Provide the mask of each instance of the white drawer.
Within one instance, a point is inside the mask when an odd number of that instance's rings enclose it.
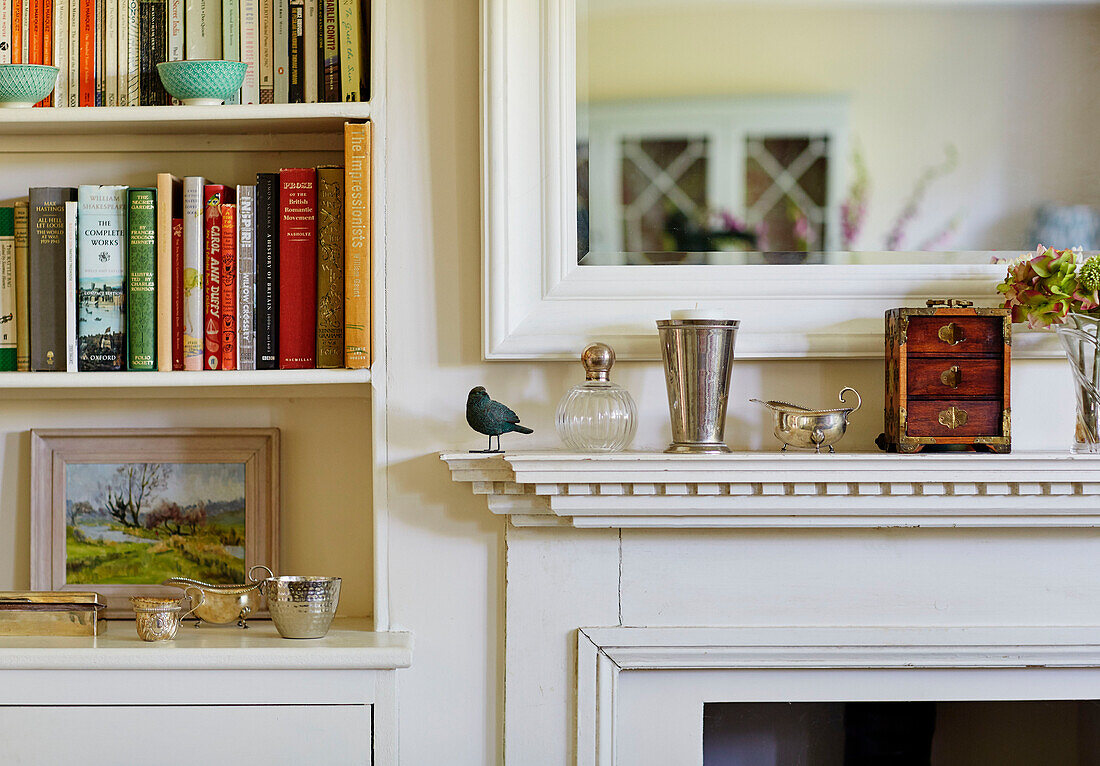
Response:
[[[264,766],[318,764],[327,766],[360,765],[372,763],[372,709],[371,705],[340,705],[102,706],[50,706],[22,707],[0,706],[0,762],[7,766],[52,766],[63,763],[78,763],[84,766],[120,766],[124,764],[155,763],[159,766],[193,766],[197,763],[231,763],[235,766]]]

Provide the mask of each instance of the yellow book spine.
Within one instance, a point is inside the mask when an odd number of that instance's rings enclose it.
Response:
[[[360,86],[362,61],[361,54],[361,43],[362,29],[359,0],[337,0],[338,6],[339,54],[341,85],[341,98],[343,102],[360,101]]]
[[[14,203],[16,292],[16,329],[17,351],[17,371],[30,371],[29,298],[29,272],[28,268],[29,246],[29,206],[27,200],[21,200]]]
[[[372,126],[370,122],[362,123],[346,123],[345,128],[345,367],[352,369],[367,369],[371,363],[371,285],[372,261],[371,188]]]

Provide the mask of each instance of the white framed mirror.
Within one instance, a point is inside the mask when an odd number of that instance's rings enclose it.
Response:
[[[813,0],[483,0],[483,352],[486,359],[571,358],[592,338],[610,342],[623,358],[658,358],[654,321],[677,308],[714,308],[742,321],[736,351],[740,358],[881,357],[884,310],[920,304],[927,298],[961,298],[996,306],[994,287],[1006,270],[991,257],[1014,258],[1043,244],[1095,250],[1100,236],[1099,73],[1089,53],[1100,39],[1100,1]],[[1044,333],[1020,333],[1015,354],[1036,356],[1058,353]]]

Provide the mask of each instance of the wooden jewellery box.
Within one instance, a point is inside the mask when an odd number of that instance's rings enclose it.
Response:
[[[886,311],[885,433],[879,437],[879,446],[887,451],[909,453],[940,446],[1006,453],[1010,451],[1010,383],[1011,318],[1009,310],[998,308],[975,308],[968,300],[928,301],[926,308],[899,308]]]

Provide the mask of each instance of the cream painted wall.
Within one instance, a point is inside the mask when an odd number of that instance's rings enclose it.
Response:
[[[437,453],[442,450],[481,448],[481,440],[464,423],[464,401],[469,388],[483,383],[493,396],[511,404],[536,434],[503,438],[508,449],[556,448],[552,414],[564,389],[581,378],[579,363],[483,363],[480,354],[480,243],[478,117],[478,0],[404,0],[389,3],[388,208],[388,418],[389,594],[393,627],[414,631],[414,666],[398,673],[401,762],[410,766],[491,764],[500,761],[502,732],[503,637],[505,526],[466,485],[455,485]],[[836,362],[736,362],[727,434],[733,447],[776,450],[763,410],[747,401],[752,396],[827,404],[845,384],[857,387],[866,399],[842,448],[867,450],[881,429],[882,365],[878,361]],[[1072,434],[1072,395],[1065,363],[1047,361],[1017,363],[1013,381],[1016,448],[1068,448]],[[623,363],[613,373],[638,399],[641,421],[635,448],[660,448],[670,437],[661,369],[653,363]],[[567,669],[545,683],[563,684]],[[775,310],[792,310],[795,298]]]
[[[1096,123],[1100,73],[1094,65],[1100,34],[1100,7],[935,4],[921,8],[779,7],[756,3],[680,3],[670,0],[654,8],[606,9],[610,0],[590,0],[588,81],[591,101],[684,97],[829,94],[849,96],[852,135],[862,147],[872,183],[868,219],[857,249],[879,249],[922,171],[943,161],[945,144],[956,145],[961,165],[949,176],[936,181],[903,246],[913,250],[934,237],[959,213],[963,223],[946,249],[1030,249],[1026,234],[1038,203],[1095,204],[1100,202]]]
[[[287,573],[340,575],[344,578],[339,612],[345,616],[366,616],[372,613],[372,526],[368,512],[371,493],[370,464],[370,400],[358,389],[341,387],[341,392],[316,390],[315,394],[274,395],[260,390],[228,390],[188,396],[185,391],[155,392],[124,391],[99,397],[67,398],[47,392],[20,394],[6,392],[0,405],[0,485],[5,489],[0,496],[0,590],[29,589],[30,503],[30,428],[192,427],[277,427],[281,429],[282,495],[280,569]]]

